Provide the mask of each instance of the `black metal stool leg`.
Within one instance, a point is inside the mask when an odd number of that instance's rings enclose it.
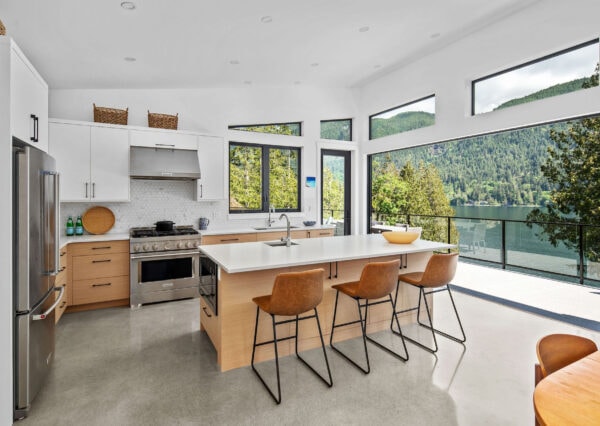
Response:
[[[298,316],[296,316],[296,328],[295,349],[296,355],[299,359],[303,363],[312,371],[326,384],[330,387],[334,384],[333,383],[331,373],[326,352],[318,315],[316,307],[314,310],[314,315],[316,319],[320,338],[324,357],[327,369],[329,380],[328,381],[319,373],[303,358],[299,355],[298,348]]]
[[[273,333],[273,341],[275,353],[276,374],[277,378],[277,396],[276,396],[255,367],[254,361],[255,357],[255,351],[257,344],[256,344],[258,324],[258,318],[260,310],[257,306],[257,313],[255,325],[254,341],[253,346],[253,350],[251,362],[252,369],[258,377],[264,386],[277,404],[281,404],[281,397],[280,376],[278,354],[276,330],[275,316],[271,314]]]
[[[433,325],[430,321],[431,326],[427,326],[426,324],[421,324],[422,326],[431,330],[434,332],[459,343],[463,343],[466,341],[466,337],[454,300],[448,284],[446,287],[447,288],[429,292],[423,294],[430,294],[441,291],[447,290],[451,301],[456,318],[462,334],[462,338],[456,337],[449,334],[433,327]]]
[[[336,300],[334,310],[334,316],[332,326],[332,331],[330,337],[330,347],[348,361],[359,369],[365,374],[369,374],[370,370],[370,366],[367,347],[366,340],[366,323],[363,327],[363,321],[360,303],[360,301],[356,299],[358,309],[360,318],[359,321],[355,321],[342,324],[335,324],[339,294],[339,290],[336,294]],[[367,368],[365,369],[350,358],[333,344],[333,336],[335,328],[356,323],[360,322],[361,329],[364,349],[365,353]]]
[[[404,350],[404,356],[398,353],[376,341],[368,336],[365,337],[372,343],[399,359],[406,362],[409,358],[409,356],[401,329],[399,321],[396,312],[394,300],[389,293],[389,301],[392,305],[392,322],[395,318],[399,332],[392,329],[392,333],[400,335]],[[366,319],[367,315],[365,312],[365,328],[366,326]],[[368,300],[366,305],[368,309]]]

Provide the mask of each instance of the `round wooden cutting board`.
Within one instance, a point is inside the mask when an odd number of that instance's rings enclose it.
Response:
[[[112,211],[108,208],[101,206],[96,206],[87,210],[82,217],[82,223],[85,230],[91,234],[104,234],[112,228],[115,222],[115,217]]]

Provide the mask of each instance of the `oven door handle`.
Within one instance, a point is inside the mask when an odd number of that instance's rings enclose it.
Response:
[[[172,252],[157,254],[148,254],[136,255],[132,254],[130,257],[131,260],[148,260],[166,258],[170,258],[185,257],[191,255],[199,255],[199,251],[178,251],[176,252]]]

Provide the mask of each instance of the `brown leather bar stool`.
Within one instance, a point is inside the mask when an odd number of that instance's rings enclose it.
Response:
[[[369,337],[366,332],[369,306],[385,303],[392,303],[392,320],[396,321],[401,338],[402,336],[400,325],[396,313],[395,302],[391,295],[397,283],[397,277],[400,263],[399,259],[387,262],[376,262],[368,263],[363,269],[359,281],[340,284],[331,287],[337,290],[330,340],[330,347],[366,374],[370,373],[370,365],[366,341],[368,340],[403,361],[407,361],[409,357],[404,339],[401,339],[405,351],[403,356]],[[334,329],[356,323],[360,323],[366,362],[366,369],[361,366],[340,350],[333,345]],[[340,292],[356,300],[359,316],[359,320],[348,322],[341,324],[336,324],[337,307]],[[370,303],[369,300],[387,297],[389,299]],[[361,310],[364,306],[365,310],[364,319]],[[365,300],[364,305],[359,302]]]
[[[324,382],[331,388],[333,383],[316,306],[322,301],[324,269],[316,269],[303,272],[281,273],[275,279],[272,294],[253,298],[253,302],[257,304],[257,309],[251,365],[253,370],[277,404],[281,403],[281,392],[278,351],[277,344],[282,341],[295,338],[295,352],[297,357]],[[312,318],[316,319],[329,379],[329,382],[301,357],[298,352],[298,321]],[[256,347],[272,343],[274,345],[277,381],[277,397],[255,367],[254,361]],[[260,309],[272,316],[273,340],[256,343]],[[275,326],[295,322],[295,335],[278,339]],[[275,321],[275,316],[294,316],[294,319]],[[300,317],[298,316],[313,309],[314,315]]]
[[[398,314],[411,311],[417,310],[417,318],[418,324],[430,330],[433,337],[434,347],[429,347],[414,339],[406,336],[404,338],[426,350],[433,353],[437,352],[438,346],[435,334],[437,333],[459,343],[464,343],[466,338],[449,285],[450,281],[454,278],[458,261],[458,253],[450,253],[446,254],[433,254],[429,260],[424,271],[402,274],[398,275],[398,285],[396,295],[396,301],[398,296],[398,292],[400,281],[419,288],[419,297],[418,306],[397,312]],[[456,337],[434,328],[432,322],[431,313],[426,296],[440,291],[447,291],[449,295],[463,338]],[[420,322],[421,304],[422,299],[424,302],[428,320],[428,325]],[[393,327],[393,321],[390,326],[394,332]]]

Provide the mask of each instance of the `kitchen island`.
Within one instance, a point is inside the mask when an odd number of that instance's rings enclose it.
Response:
[[[418,271],[423,269],[432,252],[454,248],[453,245],[423,240],[418,240],[410,244],[391,244],[378,234],[296,240],[297,245],[273,247],[261,242],[200,246],[200,252],[217,265],[218,284],[214,309],[204,298],[200,299],[200,311],[201,329],[207,332],[217,352],[217,361],[222,371],[250,365],[256,306],[252,301],[253,297],[270,294],[276,274],[284,272],[293,272],[321,268],[325,270],[323,302],[317,307],[325,339],[330,335],[335,295],[332,285],[358,280],[364,265],[370,262],[400,259],[402,272]],[[369,308],[368,332],[386,329],[390,325],[391,307],[388,303]],[[312,321],[304,321],[299,326],[299,351],[320,346],[316,324]],[[338,309],[338,322],[344,322],[357,319],[356,304],[351,298],[341,297]],[[401,286],[398,297],[399,309],[416,305],[418,293]],[[272,340],[272,330],[269,316],[265,314],[260,316],[258,341]],[[347,339],[360,335],[359,324],[336,330],[336,341]],[[257,347],[256,357],[258,361],[274,358],[272,345]],[[294,352],[294,340],[282,341],[278,346],[280,355],[284,356]],[[293,335],[293,324],[278,326],[278,337]],[[415,313],[406,313],[400,317],[402,323],[415,322]]]

